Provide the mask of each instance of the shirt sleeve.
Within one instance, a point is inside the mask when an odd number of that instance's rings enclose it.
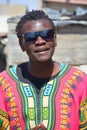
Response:
[[[0,88],[0,130],[10,130],[9,116],[7,112],[6,111],[5,100],[3,92],[2,92]],[[1,86],[0,85],[0,87],[1,87]]]
[[[84,80],[82,94],[82,99],[80,105],[80,130],[84,130],[82,129],[87,130],[87,75]]]

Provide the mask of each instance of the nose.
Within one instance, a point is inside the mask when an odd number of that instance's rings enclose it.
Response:
[[[42,45],[46,43],[46,42],[42,37],[38,36],[36,41],[35,44],[38,45]]]

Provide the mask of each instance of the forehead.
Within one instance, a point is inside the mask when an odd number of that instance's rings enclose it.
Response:
[[[51,22],[50,24],[49,20],[43,19],[39,19],[41,20],[36,20],[28,21],[23,25],[22,30],[23,33],[28,32],[34,32],[48,29],[51,29],[52,27]]]

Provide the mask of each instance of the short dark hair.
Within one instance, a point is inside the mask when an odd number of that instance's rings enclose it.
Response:
[[[16,33],[18,38],[22,37],[22,28],[23,24],[27,22],[28,21],[42,19],[47,19],[51,24],[54,31],[55,31],[55,26],[52,20],[53,19],[50,19],[46,13],[42,10],[31,10],[33,11],[29,12],[20,18],[20,19],[16,27]]]

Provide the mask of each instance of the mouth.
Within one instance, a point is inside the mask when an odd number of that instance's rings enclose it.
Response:
[[[35,53],[38,53],[50,51],[49,50],[48,48],[45,49],[41,49],[35,50]]]

